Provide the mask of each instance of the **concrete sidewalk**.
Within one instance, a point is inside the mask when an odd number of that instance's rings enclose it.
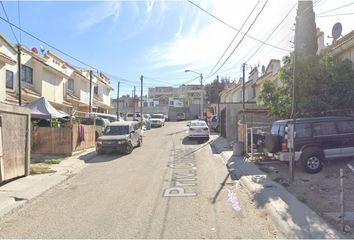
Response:
[[[12,181],[0,187],[0,218],[16,208],[21,206],[53,187],[82,170],[87,165],[86,161],[88,161],[96,156],[95,148],[91,148],[77,153],[70,157],[65,158],[60,164],[55,165],[51,165],[51,169],[55,170],[55,173],[35,175],[31,175],[21,178]]]
[[[213,141],[212,146],[221,156],[229,169],[230,175],[233,179],[239,179],[242,185],[247,188],[256,201],[258,207],[266,209],[267,212],[272,220],[287,238],[303,238],[310,239],[314,238],[318,239],[329,238],[343,238],[343,236],[330,227],[323,219],[307,206],[298,200],[281,185],[268,178],[266,174],[259,170],[257,166],[243,157],[234,157],[227,142],[224,138],[219,137],[219,138]]]

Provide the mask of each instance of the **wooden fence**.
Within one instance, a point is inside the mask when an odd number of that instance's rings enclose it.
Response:
[[[32,131],[32,143],[31,149],[32,153],[41,154],[56,154],[68,156],[71,156],[73,152],[90,148],[95,146],[95,125],[80,125],[83,129],[83,136],[79,134],[79,124],[75,124],[71,127],[56,128],[50,127],[34,127]]]
[[[0,183],[14,178],[24,176],[29,174],[30,150],[30,110],[22,107],[14,106],[0,103]]]

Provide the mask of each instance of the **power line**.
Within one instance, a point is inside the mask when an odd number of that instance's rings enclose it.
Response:
[[[240,32],[238,31],[223,53],[220,57],[217,62],[209,72],[207,76],[208,79],[208,77],[214,70],[220,62],[223,57],[224,57],[226,53],[233,43],[238,36]],[[245,21],[243,23],[240,29],[241,30],[242,30],[244,26],[248,21],[251,16],[257,7],[259,5],[260,1],[258,1],[250,13],[247,17]]]
[[[234,30],[239,32],[245,36],[246,36],[254,40],[277,49],[287,52],[289,52],[288,50],[274,45],[268,43],[263,41],[256,38],[251,35],[247,34],[247,32],[245,33],[229,24],[224,21],[201,7],[190,0],[188,0],[188,2],[195,6],[207,14],[225,25]]]
[[[2,0],[0,0],[2,7],[3,10],[5,15],[8,22],[10,22],[9,19],[9,17],[8,16]],[[13,28],[11,24],[9,24],[10,27],[15,39],[18,44],[19,42],[14,32]]]
[[[273,30],[268,36],[265,40],[266,41],[268,41],[275,32],[285,20],[287,18],[297,5],[297,3],[295,3],[291,8],[280,22]],[[252,59],[252,57],[256,55],[256,53],[264,46],[263,42],[256,50],[247,60],[246,62],[247,62]]]
[[[104,72],[93,66],[89,64],[88,64],[69,54],[61,50],[49,43],[39,38],[18,26],[14,24],[0,16],[0,19],[8,23],[9,25],[14,27],[20,31],[23,32],[31,37],[44,44],[55,50],[72,59],[82,64],[83,65],[99,72]],[[115,79],[119,80],[133,83],[133,81],[122,78],[106,73],[108,75],[112,78]],[[2,1],[0,0],[1,2],[2,4]],[[137,82],[136,82],[137,84],[139,83]]]
[[[330,15],[326,15],[316,16],[319,18],[326,17],[330,17],[341,16],[354,15],[354,13],[343,13],[341,14],[336,14]]]
[[[259,16],[260,16],[268,2],[268,0],[264,3],[264,4],[259,12],[251,24],[248,28],[246,32],[240,40],[236,46],[226,59],[223,63],[213,74],[209,75],[209,77],[216,74],[225,64],[230,58],[242,42],[246,35],[250,30],[257,20]]]
[[[318,14],[319,15],[320,15],[334,11],[340,9],[354,4],[354,2],[347,4],[336,8],[325,11]]]
[[[83,65],[88,67],[94,70],[99,71],[99,70],[91,65],[84,62],[69,54],[57,48],[45,41],[37,37],[25,30],[12,23],[8,20],[7,20],[0,16],[0,19],[6,22],[17,29],[33,38],[42,43],[57,51],[66,56],[82,64]]]

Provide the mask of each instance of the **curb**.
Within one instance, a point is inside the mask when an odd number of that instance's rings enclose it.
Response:
[[[308,239],[313,238],[319,239],[328,238],[343,238],[343,236],[335,230],[330,227],[321,217],[284,188],[283,186],[269,179],[265,173],[258,169],[256,165],[246,160],[242,157],[236,157],[230,156],[224,152],[219,151],[220,147],[213,145],[220,155],[228,164],[226,165],[230,172],[230,176],[234,176],[234,179],[238,179],[254,198],[259,206],[265,209],[270,218],[281,232],[288,238],[304,238]]]

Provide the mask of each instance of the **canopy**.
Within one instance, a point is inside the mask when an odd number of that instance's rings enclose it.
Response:
[[[63,112],[60,112],[53,107],[44,97],[42,97],[32,102],[25,106],[31,110],[31,118],[38,119],[47,119],[60,118],[69,117],[69,115]]]

